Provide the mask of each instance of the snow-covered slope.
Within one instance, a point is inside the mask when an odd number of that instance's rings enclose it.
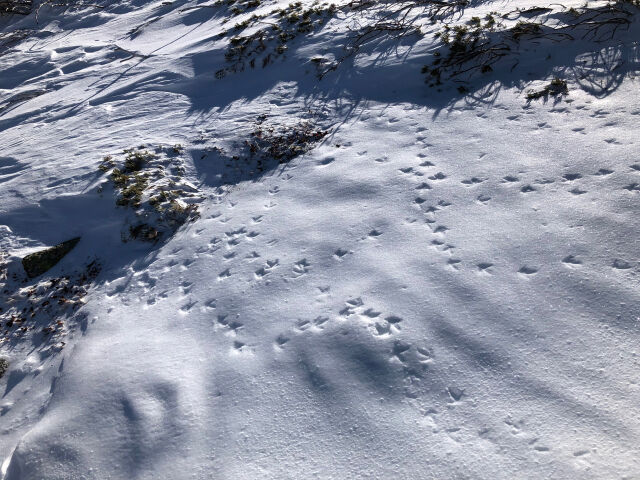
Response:
[[[581,36],[520,38],[517,52],[463,85],[443,78],[443,85],[430,88],[421,69],[444,51],[436,31],[499,11],[507,29],[521,21],[558,23],[567,10],[512,12],[545,4],[532,2],[478,2],[435,23],[411,9],[422,32],[385,33],[353,46],[354,35],[386,4],[322,6],[311,31],[298,32],[277,52],[268,38],[255,66],[232,60],[229,48],[274,22],[284,33],[295,7],[266,3],[227,3],[136,1],[68,9],[46,6],[28,16],[0,18],[0,246],[6,258],[0,354],[10,365],[0,382],[0,461],[3,480],[60,479],[553,478],[640,478],[638,219],[640,171],[637,14],[608,40]],[[119,192],[113,167],[157,189],[181,197],[168,205],[193,206],[199,211],[174,225],[165,209],[148,210],[148,191],[140,206],[115,205]],[[19,258],[74,237],[82,237],[71,253],[41,277],[26,280]],[[149,171],[126,167],[124,148],[149,156]],[[568,94],[534,96],[556,76],[567,82]],[[161,232],[158,242],[133,239],[147,223]]]

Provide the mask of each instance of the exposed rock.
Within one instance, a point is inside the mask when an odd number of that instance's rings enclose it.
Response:
[[[67,254],[72,250],[79,241],[81,237],[77,237],[61,243],[53,247],[28,255],[22,259],[22,265],[29,278],[34,278],[44,273],[49,270],[54,266]]]

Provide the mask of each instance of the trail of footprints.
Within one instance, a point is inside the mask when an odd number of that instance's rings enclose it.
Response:
[[[423,195],[427,192],[435,188],[431,185],[447,179],[447,175],[441,171],[438,171],[430,174],[411,167],[398,169],[404,174],[410,174],[419,178],[428,175],[427,178],[431,183],[421,181],[415,188],[418,194],[414,202],[423,214],[425,223],[429,226],[434,237],[431,241],[431,246],[443,254],[447,259],[447,266],[456,271],[462,261],[454,256],[455,246],[446,241],[446,234],[448,227],[437,222],[437,213],[453,204],[443,198],[437,199],[435,203],[429,203]],[[418,166],[424,169],[433,169],[436,165],[432,162],[428,160],[423,160]],[[475,177],[461,182],[465,185],[471,185],[480,183],[484,180]],[[491,197],[483,197],[483,201],[488,201]],[[423,159],[427,156],[424,154],[417,155]]]
[[[249,244],[261,234],[254,227],[265,221],[265,214],[252,216],[246,224],[227,230],[196,250],[196,256],[201,255],[221,257],[223,268],[217,274],[218,281],[223,282],[235,274],[233,264],[239,258],[255,264],[250,281],[269,283],[274,272],[279,271],[278,279],[295,280],[312,272],[312,263],[305,257],[284,266],[278,258],[264,258],[255,250],[241,252],[240,246]],[[418,167],[407,167],[399,169],[402,174],[416,177],[414,204],[422,213],[424,221],[431,231],[431,246],[442,254],[447,268],[457,272],[463,265],[462,260],[455,255],[456,247],[447,240],[448,227],[438,221],[438,214],[451,206],[451,202],[434,194],[440,182],[452,182],[451,178],[423,155],[419,154],[421,161]],[[402,330],[402,318],[394,315],[386,315],[376,309],[365,306],[360,298],[347,300],[339,313],[339,320],[360,319],[373,337],[393,341],[389,349],[391,358],[401,363],[409,362],[407,382],[412,385],[420,375],[420,365],[426,365],[432,360],[428,349],[413,346],[392,338]],[[233,337],[233,350],[239,352],[250,351],[250,347],[236,337],[244,326],[237,320],[230,321],[225,315],[218,315],[214,326]],[[529,195],[539,190],[541,186],[556,182],[550,179],[540,179],[525,185],[517,175],[506,175],[500,181],[516,187],[518,194]],[[485,204],[491,201],[491,196],[476,191],[488,178],[476,176],[461,179],[460,184],[474,194],[478,203]],[[300,320],[295,327],[295,332],[320,332],[330,324],[330,317],[319,316],[311,320]],[[559,180],[570,187],[567,191],[573,195],[582,195],[588,192],[578,185],[585,176],[578,172],[568,172]],[[182,283],[180,290],[185,302],[179,309],[184,315],[198,303],[189,298],[191,284]],[[152,293],[157,280],[147,275],[138,279],[146,293]],[[495,265],[487,260],[474,266],[479,274],[492,275]],[[560,260],[569,268],[576,268],[582,264],[582,260],[571,253]],[[523,278],[531,277],[539,271],[535,266],[522,265],[516,273]],[[620,270],[632,269],[634,265],[623,259],[615,258],[610,267]],[[176,266],[185,271],[196,259],[192,258],[179,263],[171,259],[164,271]],[[210,214],[208,218],[226,224],[232,219],[219,211]],[[279,348],[284,348],[292,334],[282,334],[277,337],[274,344]],[[333,254],[334,258],[340,261],[353,252],[339,247]],[[613,174],[613,170],[602,168],[590,174],[599,177],[607,177]],[[152,305],[159,299],[168,298],[168,292],[163,292],[158,295],[150,295],[147,304]],[[637,182],[631,182],[624,189],[635,194],[640,188]],[[462,394],[454,386],[448,393],[455,402]],[[277,185],[268,189],[269,198],[275,196],[281,191]],[[373,229],[367,234],[371,239],[382,235],[381,230]],[[277,204],[272,200],[264,206],[266,215]],[[640,173],[640,164],[634,164],[629,166],[632,174]],[[203,309],[215,309],[215,300],[204,305]],[[233,210],[235,203],[227,202],[227,210]],[[265,242],[266,246],[277,244],[276,239]],[[218,202],[221,207],[225,201],[221,197]],[[195,235],[200,235],[204,229],[196,230]],[[224,267],[226,261],[230,266]]]
[[[408,167],[398,168],[402,174],[418,177],[420,183],[415,188],[417,195],[413,202],[423,213],[425,222],[431,230],[432,234],[431,246],[443,254],[446,259],[446,266],[454,271],[459,269],[463,261],[455,256],[455,246],[448,242],[446,238],[447,226],[438,223],[437,214],[452,204],[441,198],[437,198],[435,203],[430,203],[425,197],[426,192],[433,194],[434,188],[438,182],[448,179],[447,174],[441,171],[424,173],[421,169],[429,168],[436,171],[436,164],[428,160],[424,160],[426,154],[418,154],[422,161],[419,165],[420,168]],[[555,180],[544,178],[524,184],[517,175],[506,175],[500,181],[505,184],[517,186],[520,194],[525,195],[540,191],[541,186],[555,183]],[[589,192],[579,185],[579,181],[585,177],[582,173],[574,172],[564,173],[560,181],[569,188],[567,192],[575,196],[583,195]],[[462,185],[472,190],[489,179],[473,176],[460,181]],[[522,265],[516,273],[523,278],[530,277],[538,273],[538,268],[530,265]],[[618,270],[629,270],[634,266],[626,260],[616,258],[611,262],[611,267]],[[478,273],[491,275],[494,264],[490,262],[480,262],[474,266]],[[563,264],[571,268],[582,265],[582,260],[571,254],[562,259]],[[621,188],[632,193],[640,192],[640,177],[637,182],[632,181]],[[613,169],[601,168],[590,174],[596,177],[608,177],[615,173]],[[482,204],[486,204],[491,200],[490,196],[484,193],[476,195],[476,201]],[[640,164],[629,165],[630,174],[640,173]],[[430,183],[421,179],[426,176]]]
[[[382,313],[372,308],[366,308],[361,298],[347,300],[343,309],[338,314],[345,319],[355,316],[365,322],[369,327],[371,332],[374,336],[387,337],[401,330],[401,326],[402,318],[394,315],[382,316]]]
[[[279,258],[266,258],[255,250],[251,250],[251,243],[262,234],[255,227],[262,223],[272,208],[278,204],[271,201],[264,205],[265,214],[252,215],[250,220],[243,225],[227,229],[222,235],[216,236],[195,250],[195,257],[202,255],[214,258],[216,266],[223,267],[217,274],[217,282],[223,282],[237,274],[239,260],[253,265],[251,278],[246,281],[269,284],[274,273],[280,271],[277,279],[285,281],[295,280],[305,276],[311,272],[313,264],[305,257],[284,266]],[[228,314],[215,313],[213,324],[213,329],[231,338],[231,354],[254,352],[254,346],[248,344],[240,337],[245,325],[237,318],[232,319]],[[207,219],[216,221],[224,225],[230,223],[233,217],[223,214],[225,205],[227,213],[236,207],[237,202],[225,201],[224,195],[213,202],[218,205],[219,209],[208,215]],[[138,283],[149,296],[146,304],[153,305],[160,299],[169,298],[169,291],[158,295],[153,294],[157,279],[145,274],[139,278]],[[193,284],[188,282],[182,282],[178,288],[179,297],[183,303],[178,310],[180,314],[185,315],[199,303],[190,297]],[[181,270],[186,270],[197,258],[191,258],[180,263],[175,259],[170,259],[164,269],[164,274],[173,271],[176,267]],[[216,299],[211,299],[199,308],[205,313],[218,312]],[[309,324],[318,329],[328,320],[318,317]],[[267,188],[269,196],[277,195],[281,190],[278,185]],[[336,258],[340,258],[351,252],[339,248],[335,253]],[[175,258],[183,249],[178,246],[168,255]],[[284,337],[278,337],[276,344],[284,345],[288,339]],[[277,238],[264,242],[267,247],[277,244]],[[194,231],[194,236],[199,236],[207,229],[201,228]]]
[[[432,350],[425,346],[415,345],[404,341],[397,336],[402,330],[404,319],[397,315],[387,313],[365,304],[361,297],[347,299],[341,308],[332,316],[321,315],[311,319],[299,319],[291,329],[278,335],[274,341],[274,347],[278,350],[286,350],[290,341],[300,335],[313,335],[328,332],[345,334],[351,329],[365,328],[372,337],[384,343],[384,351],[388,362],[400,366],[402,374],[401,385],[404,396],[411,400],[420,397],[421,383],[426,377],[427,371],[433,366],[434,356]],[[451,404],[461,400],[464,394],[463,390],[455,386],[449,386],[442,394],[448,398]]]

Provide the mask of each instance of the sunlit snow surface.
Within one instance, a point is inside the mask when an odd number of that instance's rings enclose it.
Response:
[[[95,257],[104,268],[73,319],[63,349],[53,341],[4,343],[0,352],[12,365],[0,382],[0,458],[3,480],[66,479],[397,479],[640,478],[639,301],[640,114],[637,49],[611,54],[624,73],[594,67],[595,83],[576,72],[586,59],[605,62],[609,51],[577,46],[570,57],[569,95],[560,101],[526,101],[526,89],[543,86],[551,70],[566,61],[562,47],[549,50],[553,58],[504,82],[484,81],[471,96],[427,87],[420,69],[433,45],[432,35],[410,46],[377,51],[375,45],[319,81],[310,57],[340,50],[346,31],[338,18],[294,45],[275,64],[217,78],[228,40],[218,36],[237,21],[222,24],[222,12],[194,1],[139,2],[75,11],[42,9],[38,18],[0,18],[3,31],[34,30],[0,53],[0,248],[13,258],[79,235],[81,244],[54,269],[58,276]],[[122,209],[116,208],[98,166],[103,157],[135,146],[179,144],[185,146],[186,176],[205,196],[198,218],[158,245],[121,241]],[[330,132],[315,149],[262,175],[244,175],[224,184],[219,148],[232,155],[250,135],[260,116],[280,126],[310,119]],[[487,2],[464,15],[516,8],[511,4]]]

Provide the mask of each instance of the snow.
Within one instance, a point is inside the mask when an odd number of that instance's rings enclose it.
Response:
[[[640,423],[637,350],[640,315],[638,236],[640,106],[637,101],[637,17],[624,37],[629,49],[608,56],[609,46],[580,41],[567,48],[546,45],[556,67],[530,65],[502,81],[482,81],[468,97],[427,87],[420,69],[434,48],[433,26],[420,41],[370,45],[319,81],[310,57],[340,58],[350,19],[337,16],[315,33],[295,39],[286,55],[267,67],[214,76],[224,66],[227,41],[218,35],[247,14],[222,23],[224,10],[198,1],[138,1],[85,9],[42,8],[37,17],[0,17],[1,32],[29,29],[29,35],[0,53],[0,247],[6,253],[10,272],[19,272],[19,257],[76,236],[83,239],[44,279],[69,274],[96,258],[102,268],[79,307],[59,314],[65,325],[49,337],[35,333],[2,341],[0,355],[11,363],[0,383],[0,456],[2,479],[313,478],[506,478],[635,478],[640,476]],[[183,144],[184,186],[202,196],[199,217],[157,243],[121,240],[133,218],[131,209],[116,206],[107,173],[98,168],[104,158],[141,145],[167,153],[174,144]],[[330,132],[308,152],[262,173],[227,171],[224,162],[241,153],[255,128],[294,126],[306,120]],[[543,88],[568,57],[569,96],[527,102],[526,90]],[[622,61],[619,75],[596,65],[587,79],[576,66],[584,59]],[[465,10],[464,18],[515,8],[516,2],[487,2]],[[20,284],[6,280],[12,294],[39,284],[35,298],[47,290],[43,278]],[[610,84],[606,91],[587,85],[588,80]],[[1,314],[12,305],[7,294]]]

